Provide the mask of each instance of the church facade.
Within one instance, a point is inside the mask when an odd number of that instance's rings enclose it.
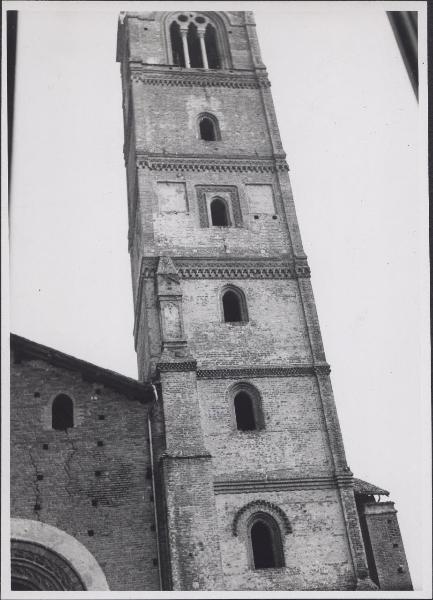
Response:
[[[12,336],[11,387],[11,555],[12,589],[139,590],[409,590],[411,582],[393,502],[379,500],[389,492],[353,477],[347,463],[314,301],[307,258],[302,247],[287,166],[276,119],[266,69],[262,62],[253,18],[250,12],[181,12],[125,12],[119,19],[117,54],[122,80],[131,267],[135,313],[134,338],[138,362],[138,382],[17,336]]]

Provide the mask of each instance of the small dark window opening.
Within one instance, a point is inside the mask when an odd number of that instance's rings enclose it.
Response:
[[[210,69],[216,69],[220,68],[220,62],[218,53],[216,35],[216,31],[214,27],[209,23],[206,28],[204,37],[207,56],[208,61],[208,65]]]
[[[234,406],[236,419],[237,429],[241,431],[249,431],[257,429],[257,425],[254,410],[254,406],[252,398],[245,392],[239,392],[234,399]]]
[[[242,322],[243,320],[241,300],[236,292],[229,290],[224,294],[222,301],[223,302],[224,320],[226,322]]]
[[[197,28],[194,23],[190,23],[188,30],[187,36],[189,55],[191,68],[203,68],[203,63],[200,42],[197,32]]]
[[[170,34],[172,50],[173,60],[174,64],[178,66],[185,67],[185,61],[182,42],[180,31],[180,27],[177,22],[173,22],[170,27]]]
[[[55,399],[52,405],[52,428],[56,430],[61,430],[65,431],[69,428],[71,428],[74,426],[73,421],[73,404],[72,399],[68,396],[63,394],[59,394]]]
[[[269,524],[263,520],[259,519],[252,526],[250,531],[254,566],[255,569],[277,568],[283,566],[281,542],[278,526]]]
[[[210,209],[211,213],[211,220],[213,226],[222,226],[226,227],[229,226],[229,221],[227,207],[224,201],[216,197],[211,203]]]
[[[199,126],[200,132],[200,138],[205,141],[215,141],[216,137],[215,126],[211,119],[205,117],[200,120]]]

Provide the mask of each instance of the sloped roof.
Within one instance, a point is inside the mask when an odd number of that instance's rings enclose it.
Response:
[[[149,402],[153,400],[153,390],[150,384],[143,383],[128,377],[77,358],[14,334],[11,334],[10,340],[15,362],[20,362],[23,360],[43,360],[55,366],[70,370],[81,372],[83,379],[89,381],[103,384],[111,388],[124,394],[128,397],[143,402]]]
[[[353,479],[354,485],[354,490],[355,494],[366,495],[384,495],[389,496],[389,492],[372,484],[367,482],[360,479],[355,478]]]

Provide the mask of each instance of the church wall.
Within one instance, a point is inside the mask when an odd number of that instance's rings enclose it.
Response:
[[[267,256],[290,255],[291,249],[284,217],[281,210],[281,194],[279,188],[279,179],[276,174],[258,172],[254,173],[205,172],[191,172],[187,173],[166,171],[156,172],[138,169],[140,196],[140,211],[138,215],[143,234],[139,242],[144,255],[162,254],[169,251],[171,256],[203,256],[228,258],[245,256],[262,258]],[[221,227],[202,226],[200,222],[199,194],[200,186],[206,186],[206,193],[217,195],[227,193],[227,186],[232,186],[236,191],[241,213],[239,226]],[[165,200],[163,186],[170,184],[183,198],[169,204]],[[263,186],[263,207],[257,199],[257,186]]]
[[[254,493],[222,494],[216,496],[221,545],[222,562],[226,589],[259,590],[300,590],[353,589],[354,575],[348,542],[337,491],[332,489],[272,491]],[[249,565],[248,549],[245,531],[240,527],[237,535],[233,535],[233,523],[236,513],[249,502],[264,499],[279,506],[286,514],[291,526],[291,532],[283,534],[284,559],[285,567],[281,568],[254,570]]]
[[[229,279],[190,279],[182,281],[183,301],[183,310],[186,334],[190,350],[201,368],[211,368],[227,366],[265,365],[286,366],[293,364],[311,364],[311,357],[305,323],[295,280]],[[233,284],[243,291],[245,295],[248,313],[248,323],[224,323],[220,297],[221,291],[226,284]]]
[[[260,89],[214,87],[210,89],[203,87],[165,87],[165,93],[160,93],[164,88],[133,81],[135,128],[135,133],[138,151],[155,152],[166,152],[170,154],[199,154],[203,156],[245,155],[251,157],[256,152],[262,156],[271,156],[272,150],[262,100]],[[218,121],[221,137],[219,141],[205,141],[200,138],[198,127],[198,116],[205,111],[211,113]]]
[[[170,42],[166,39],[164,23],[164,12],[148,12],[136,14],[128,13],[128,50],[132,59],[151,65],[163,65],[172,64],[168,59],[167,46]],[[244,13],[238,12],[226,12],[224,21],[230,45],[231,66],[238,69],[252,69],[251,53],[244,25]]]
[[[104,572],[111,590],[159,589],[158,568],[153,562],[157,557],[151,479],[147,478],[146,471],[150,464],[147,425],[147,406],[101,384],[83,381],[80,373],[56,367],[43,361],[26,361],[11,365],[11,517],[38,520],[56,527],[73,536],[91,552]],[[74,427],[64,432],[51,429],[51,402],[58,393],[68,394],[74,401]],[[97,500],[97,506],[92,506],[92,500]],[[102,441],[104,446],[98,446],[97,441]]]
[[[263,415],[263,429],[251,431],[237,431],[233,405],[233,398],[230,393],[231,387],[240,379],[207,379],[198,381],[198,389],[205,443],[213,458],[215,476],[221,479],[249,479],[257,477],[262,478],[273,474],[280,478],[326,476],[332,475],[332,466],[320,408],[317,389],[314,376],[282,377],[247,378],[243,380],[255,386],[261,397],[261,411]]]

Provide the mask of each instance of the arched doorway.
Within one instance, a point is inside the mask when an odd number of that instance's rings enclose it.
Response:
[[[95,558],[84,545],[72,536],[57,528],[42,522],[25,519],[11,518],[11,590],[16,591],[102,591],[110,590],[105,575]]]
[[[86,589],[80,577],[65,559],[45,546],[31,542],[12,539],[11,544],[11,590],[68,591],[82,591]]]

